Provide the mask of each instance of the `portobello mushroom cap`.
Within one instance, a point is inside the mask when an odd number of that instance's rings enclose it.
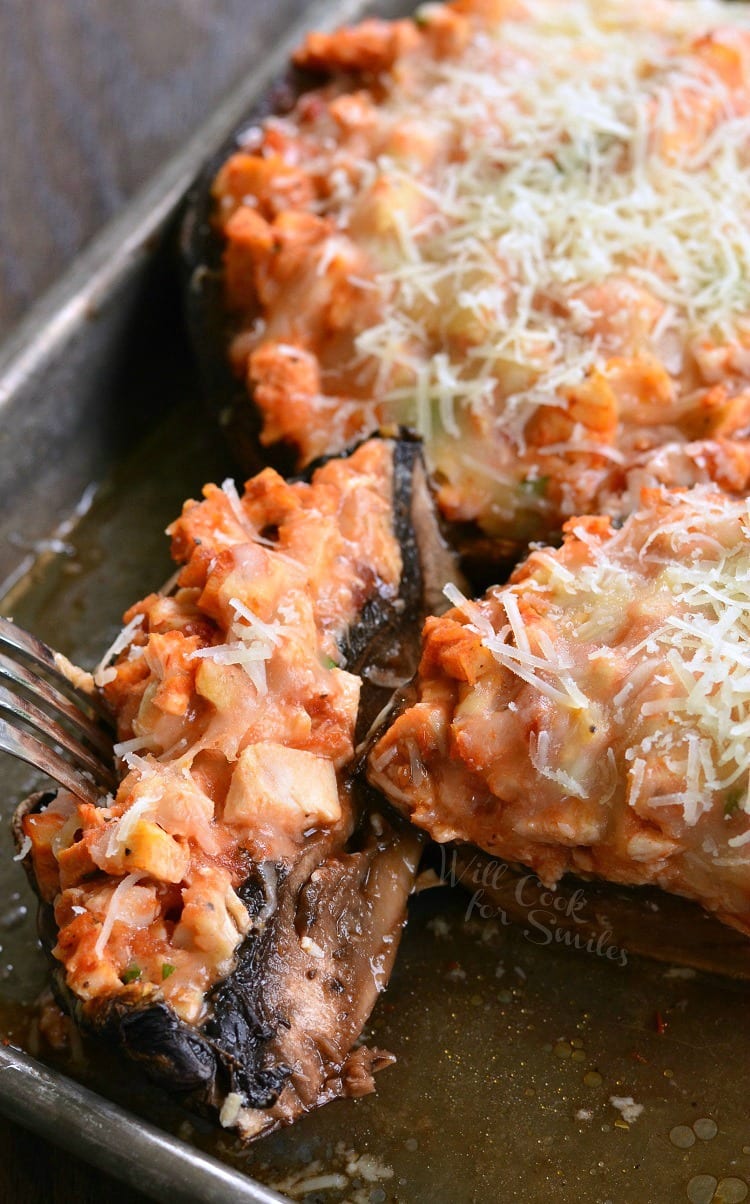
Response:
[[[272,82],[264,96],[216,153],[206,163],[189,192],[184,207],[179,236],[183,304],[192,348],[197,362],[206,408],[224,435],[237,466],[246,476],[269,464],[286,476],[294,474],[299,466],[292,447],[280,442],[265,447],[260,440],[262,421],[246,383],[232,371],[228,354],[235,326],[226,306],[223,261],[225,242],[215,223],[216,200],[212,189],[218,172],[232,153],[243,148],[249,128],[269,116],[288,113],[303,93],[320,86],[323,73],[291,66]],[[441,543],[456,551],[463,569],[480,588],[508,575],[528,541],[488,536],[476,524],[450,522],[434,507],[435,520],[442,532]],[[414,432],[401,428],[401,437],[418,437]],[[393,428],[373,433],[392,437]],[[458,573],[459,560],[454,559],[452,573]],[[350,451],[362,440],[360,434]]]
[[[356,762],[338,780],[353,817],[348,828],[312,833],[292,863],[252,862],[238,892],[250,915],[250,929],[236,952],[232,972],[207,993],[205,1018],[196,1024],[180,1019],[155,985],[135,982],[114,993],[83,1000],[67,986],[65,967],[51,955],[58,937],[52,901],[44,898],[28,851],[22,863],[39,898],[39,930],[43,946],[50,955],[57,997],[81,1027],[116,1043],[160,1085],[183,1094],[190,1107],[219,1112],[222,1123],[249,1139],[288,1123],[309,1110],[341,1095],[359,1096],[373,1089],[372,1073],[394,1060],[389,1053],[356,1045],[377,998],[389,978],[424,840],[368,786]],[[394,693],[394,683],[410,678],[416,669],[421,624],[452,564],[435,519],[418,443],[389,440],[392,451],[393,531],[400,546],[403,565],[399,597],[372,597],[352,626],[344,653],[346,668],[363,676],[356,736],[360,739]],[[27,848],[23,819],[46,809],[54,795],[46,792],[26,798],[14,814],[13,831],[18,852]]]

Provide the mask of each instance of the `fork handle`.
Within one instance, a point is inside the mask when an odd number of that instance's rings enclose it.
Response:
[[[178,1204],[285,1204],[284,1197],[140,1119],[96,1093],[13,1048],[0,1046],[0,1113],[25,1126],[157,1200]]]

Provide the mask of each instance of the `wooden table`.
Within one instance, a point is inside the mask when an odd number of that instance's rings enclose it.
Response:
[[[0,173],[0,337],[6,333],[108,219],[114,215],[238,79],[262,37],[272,6],[262,0],[51,0],[5,0],[0,6],[0,144],[3,148],[3,169]],[[0,1201],[15,1204],[137,1204],[145,1199],[13,1125],[0,1120]]]

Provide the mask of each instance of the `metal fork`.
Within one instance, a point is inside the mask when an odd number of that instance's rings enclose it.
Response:
[[[96,803],[105,792],[116,789],[113,749],[113,731],[111,721],[99,702],[75,686],[59,667],[57,654],[46,645],[8,619],[0,618],[0,749],[39,769],[84,801]]]

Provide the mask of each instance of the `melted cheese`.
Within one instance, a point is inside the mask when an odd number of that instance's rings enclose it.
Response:
[[[497,402],[496,387],[505,375],[521,384],[504,392],[505,419],[520,445],[530,409],[549,404],[560,390],[576,384],[608,358],[597,330],[597,309],[576,294],[603,281],[622,280],[638,306],[637,285],[662,305],[653,335],[654,348],[675,372],[681,368],[683,349],[707,336],[733,338],[750,308],[750,200],[748,148],[750,120],[726,84],[693,51],[690,42],[718,25],[727,44],[745,60],[746,50],[732,31],[750,27],[743,7],[702,3],[660,6],[658,28],[627,4],[531,0],[524,6],[530,17],[476,32],[462,56],[434,61],[425,71],[428,102],[396,78],[383,100],[387,120],[412,115],[451,155],[435,179],[423,184],[410,165],[381,154],[375,169],[395,186],[418,190],[425,212],[406,232],[398,225],[400,255],[377,277],[387,304],[382,321],[359,335],[358,348],[388,366],[396,359],[411,373],[413,385],[392,387],[385,400],[403,408],[405,392],[414,394],[412,418],[426,439],[432,438],[436,421],[450,438],[461,434],[460,417]],[[439,354],[428,354],[436,332],[444,336]],[[451,334],[468,330],[470,345]]]
[[[624,741],[622,768],[628,783],[627,801],[631,807],[678,807],[690,828],[721,799],[729,810],[750,813],[750,779],[747,750],[750,733],[750,505],[699,487],[686,494],[660,493],[657,511],[641,510],[621,528],[600,537],[576,522],[571,533],[586,549],[585,559],[572,574],[551,552],[534,553],[535,572],[519,584],[494,591],[509,621],[503,626],[493,626],[479,604],[468,601],[453,584],[444,591],[498,663],[559,708],[593,712],[600,691],[596,681],[598,661],[620,663],[628,675],[607,704],[619,729],[618,742]],[[529,733],[529,758],[535,770],[575,799],[588,797],[588,788],[561,766],[548,730]],[[526,591],[541,591],[545,615],[558,633],[553,641],[541,623],[524,624],[519,598]],[[668,772],[673,790],[648,780],[660,767]],[[745,845],[744,837],[730,847]]]

